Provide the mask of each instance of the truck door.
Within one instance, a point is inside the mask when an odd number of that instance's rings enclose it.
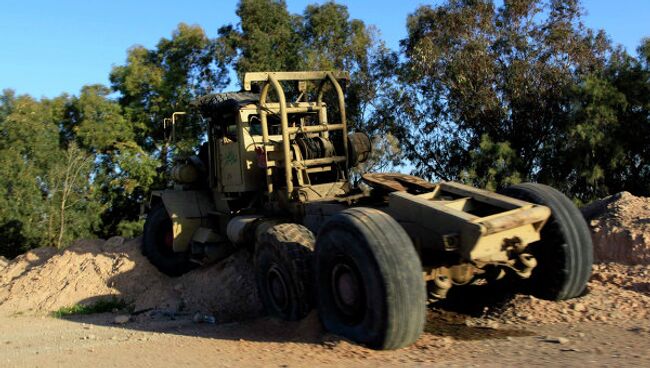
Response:
[[[220,136],[216,140],[218,160],[218,180],[220,185],[224,191],[239,191],[236,187],[243,184],[243,177],[240,153],[241,139],[239,135],[240,130],[238,126],[235,114],[228,116],[224,116],[222,128]]]

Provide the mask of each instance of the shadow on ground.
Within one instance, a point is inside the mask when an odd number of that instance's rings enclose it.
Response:
[[[500,310],[515,296],[514,289],[505,285],[491,285],[469,285],[450,289],[447,298],[430,304],[425,332],[435,335],[451,337],[458,340],[504,339],[508,337],[518,337],[535,335],[534,333],[517,327],[507,327],[500,325],[494,321],[481,320],[488,310]],[[476,323],[477,320],[484,323]]]
[[[241,340],[263,342],[290,342],[320,344],[326,340],[332,340],[327,337],[318,320],[317,316],[314,312],[301,321],[293,322],[282,321],[267,317],[261,317],[254,319],[223,323],[197,323],[193,321],[193,315],[189,313],[182,313],[172,314],[157,310],[141,315],[131,316],[131,320],[125,324],[118,325],[114,323],[115,316],[121,313],[108,313],[62,317],[62,319],[75,322],[142,332],[173,334],[175,335],[238,341]]]
[[[316,310],[312,311],[306,318],[300,321],[284,321],[268,317],[260,317],[222,323],[197,323],[193,321],[194,313],[188,312],[173,313],[163,310],[151,310],[140,313],[131,314],[131,321],[123,325],[114,325],[114,317],[120,313],[108,313],[93,315],[64,317],[64,319],[76,322],[136,331],[238,341],[241,340],[263,342],[289,342],[313,344],[320,344],[340,341],[344,339],[328,334],[321,325]],[[520,327],[473,324],[486,308],[494,308],[504,304],[514,296],[506,291],[483,286],[471,286],[459,289],[450,294],[448,299],[430,305],[427,314],[427,321],[424,332],[433,336],[448,337],[458,340],[479,340],[502,339],[513,337],[532,336],[536,334]],[[102,297],[95,297],[84,302],[98,301]]]

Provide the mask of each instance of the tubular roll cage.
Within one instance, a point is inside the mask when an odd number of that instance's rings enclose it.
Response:
[[[285,171],[287,198],[290,198],[294,188],[293,183],[293,168],[306,168],[313,166],[343,162],[347,166],[349,157],[348,153],[347,126],[344,94],[338,79],[349,80],[349,74],[345,72],[321,71],[317,72],[264,72],[246,73],[244,77],[244,90],[250,91],[252,82],[264,82],[260,95],[258,110],[261,123],[264,152],[266,159],[266,176],[268,192],[273,193],[272,176],[272,167],[281,166],[276,163],[268,160],[268,148],[270,144],[267,119],[269,112],[280,115],[282,138],[283,164]],[[325,158],[309,159],[293,159],[291,150],[290,135],[300,132],[307,133],[322,133],[341,129],[344,149],[344,155]],[[319,109],[319,124],[314,126],[289,127],[288,120],[288,112],[295,113],[302,113],[314,111],[314,106],[293,106],[288,108],[284,91],[279,81],[296,81],[300,82],[313,81],[320,81],[317,94],[317,99],[315,107]],[[340,123],[327,123],[327,113],[321,110],[324,91],[324,87],[327,82],[331,83],[337,93],[340,116]],[[267,105],[267,99],[270,86],[276,91],[279,105],[279,111]]]

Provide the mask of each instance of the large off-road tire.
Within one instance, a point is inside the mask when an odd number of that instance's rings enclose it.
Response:
[[[244,92],[228,92],[222,93],[211,94],[200,97],[193,102],[193,105],[197,106],[201,111],[202,113],[207,115],[220,114],[225,112],[229,112],[241,106],[251,103],[257,103],[259,100],[259,95],[254,93]]]
[[[256,279],[260,297],[268,314],[286,320],[299,320],[306,316],[314,305],[313,278],[313,252],[315,240],[313,233],[302,225],[291,223],[284,223],[273,226],[260,235],[256,245],[254,257]]]
[[[316,287],[318,291],[319,315],[326,329],[374,349],[396,349],[412,344],[421,335],[425,323],[426,293],[420,260],[411,240],[399,223],[384,212],[369,208],[352,208],[333,216],[319,232],[316,244]]]
[[[552,213],[551,217],[541,231],[541,240],[529,245],[527,251],[537,259],[537,266],[533,269],[530,279],[522,281],[525,291],[542,298],[552,300],[563,300],[577,297],[583,294],[590,276],[593,262],[593,247],[589,229],[580,211],[567,197],[557,190],[545,185],[534,183],[525,183],[508,187],[500,192],[505,195],[549,207]]]
[[[170,276],[179,276],[195,268],[198,265],[190,261],[188,253],[180,253],[174,252],[172,247],[173,237],[172,223],[163,204],[158,204],[152,208],[147,217],[144,226],[142,246],[142,252],[149,260],[154,265],[162,272]]]

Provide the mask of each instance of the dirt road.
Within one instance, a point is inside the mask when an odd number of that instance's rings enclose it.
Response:
[[[65,320],[50,317],[16,316],[0,318],[0,367],[157,367],[176,366],[199,367],[239,366],[246,367],[391,366],[512,366],[517,365],[610,366],[650,366],[650,323],[646,321],[610,325],[596,322],[573,324],[534,325],[522,323],[476,327],[452,319],[430,316],[428,331],[415,346],[392,352],[376,352],[351,344],[336,337],[322,333],[314,315],[299,323],[286,323],[263,318],[247,322],[218,325],[193,323],[190,316],[180,316],[173,320],[164,315],[119,326],[112,324],[114,316],[108,313]]]

